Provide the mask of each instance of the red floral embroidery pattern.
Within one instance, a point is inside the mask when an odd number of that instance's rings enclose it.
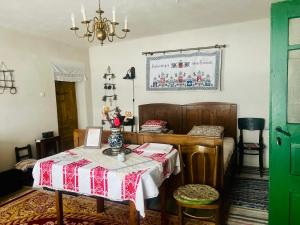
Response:
[[[91,187],[91,194],[95,194],[103,196],[107,196],[108,194],[108,180],[107,173],[108,175],[108,170],[100,166],[91,169],[90,173],[91,179],[90,177]]]
[[[52,187],[52,167],[54,163],[54,160],[49,160],[40,163],[40,176],[39,185],[44,186]]]
[[[140,179],[142,175],[146,170],[141,170],[139,171],[130,173],[126,175],[123,181],[122,186],[122,199],[127,200],[131,200],[135,202],[137,188],[140,181]]]
[[[165,178],[169,173],[168,166],[168,164],[169,161],[166,157],[167,154],[161,153],[155,153],[157,154],[153,154],[150,156],[148,157],[154,160],[162,163],[163,169],[163,174]]]
[[[164,126],[168,123],[166,121],[160,120],[148,120],[142,125],[145,126]]]
[[[144,153],[144,151],[134,150],[133,151],[134,153],[140,155]]]
[[[76,162],[73,162],[69,164],[63,166],[63,185],[64,189],[74,191],[79,191],[78,186],[78,168],[86,165],[90,163],[90,161],[83,159]]]

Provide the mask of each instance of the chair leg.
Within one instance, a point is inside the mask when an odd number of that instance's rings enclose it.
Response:
[[[240,173],[243,166],[243,154],[244,156],[243,151],[244,153],[243,149],[240,149],[239,154],[239,171]]]
[[[216,210],[215,219],[216,223],[215,221],[216,225],[221,225],[220,220],[220,208],[217,208]]]
[[[183,214],[182,210],[183,210],[181,206],[178,205],[178,218],[179,222],[178,220],[179,224],[178,222],[179,225],[183,225]]]
[[[263,152],[261,149],[259,152],[259,164],[260,176],[263,177],[263,168],[264,170],[263,163]]]

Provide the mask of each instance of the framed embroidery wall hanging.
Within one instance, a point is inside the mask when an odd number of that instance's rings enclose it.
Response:
[[[147,57],[146,64],[146,89],[149,91],[191,90],[218,90],[220,86],[221,58],[222,49],[216,49],[211,51],[199,51],[192,53],[182,53],[171,55],[164,55],[156,57]]]

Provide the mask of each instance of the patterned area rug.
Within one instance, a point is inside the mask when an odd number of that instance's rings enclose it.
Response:
[[[262,178],[259,176],[259,172],[258,168],[248,167],[244,167],[241,173],[235,179],[229,192],[229,201],[230,207],[229,212],[228,225],[259,225],[268,224],[268,170],[264,170],[264,175]]]
[[[228,220],[223,224],[232,225],[259,225],[268,224],[268,213],[267,209],[268,201],[267,193],[268,185],[268,180],[267,172],[261,180],[258,174],[257,170],[247,168],[247,172],[239,175],[236,179],[232,188],[229,200],[230,206]],[[21,194],[15,195],[15,197],[0,205],[0,225],[52,225],[56,224],[56,213],[55,208],[54,193],[43,191],[26,191]],[[122,204],[105,201],[105,213],[96,214],[96,203],[95,199],[84,197],[76,197],[64,195],[64,208],[65,224],[70,225],[107,225],[128,224],[128,206]],[[160,225],[160,213],[156,210],[146,210],[146,218],[141,220],[142,225]],[[174,202],[170,202],[170,211],[174,213],[168,216],[169,220],[169,225],[177,225],[176,207]],[[189,225],[199,224],[200,225],[208,225],[212,223],[201,223],[198,221],[190,219],[186,219],[184,224]],[[158,201],[154,201],[152,205],[157,205]],[[154,206],[153,209],[158,209],[160,206]]]
[[[0,225],[52,225],[56,224],[56,215],[54,193],[43,191],[32,191],[8,202],[1,206],[0,211]],[[96,203],[95,199],[84,197],[76,197],[67,195],[63,195],[64,213],[64,224],[69,225],[123,225],[128,224],[128,208],[126,205],[105,201],[105,213],[96,213]],[[160,213],[152,210],[147,210],[145,218],[141,220],[141,225],[160,225]],[[206,225],[210,225],[213,223],[200,223],[197,221],[190,219],[184,224],[190,225],[195,224]],[[177,216],[169,215],[169,225],[177,225]]]
[[[264,180],[255,179],[243,178],[238,178],[233,182],[233,187],[230,193],[230,197],[229,197],[231,205],[240,206],[248,208],[251,208],[263,210],[267,210],[268,202],[268,181]]]

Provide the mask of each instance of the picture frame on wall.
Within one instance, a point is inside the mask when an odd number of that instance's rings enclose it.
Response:
[[[84,147],[87,148],[100,149],[101,147],[101,141],[102,137],[103,129],[102,127],[87,127],[86,130],[85,136]]]
[[[190,90],[220,90],[222,52],[221,48],[216,50],[204,51],[198,51],[191,53],[186,53],[163,55],[155,57],[147,57],[146,66],[146,91],[167,91]]]

